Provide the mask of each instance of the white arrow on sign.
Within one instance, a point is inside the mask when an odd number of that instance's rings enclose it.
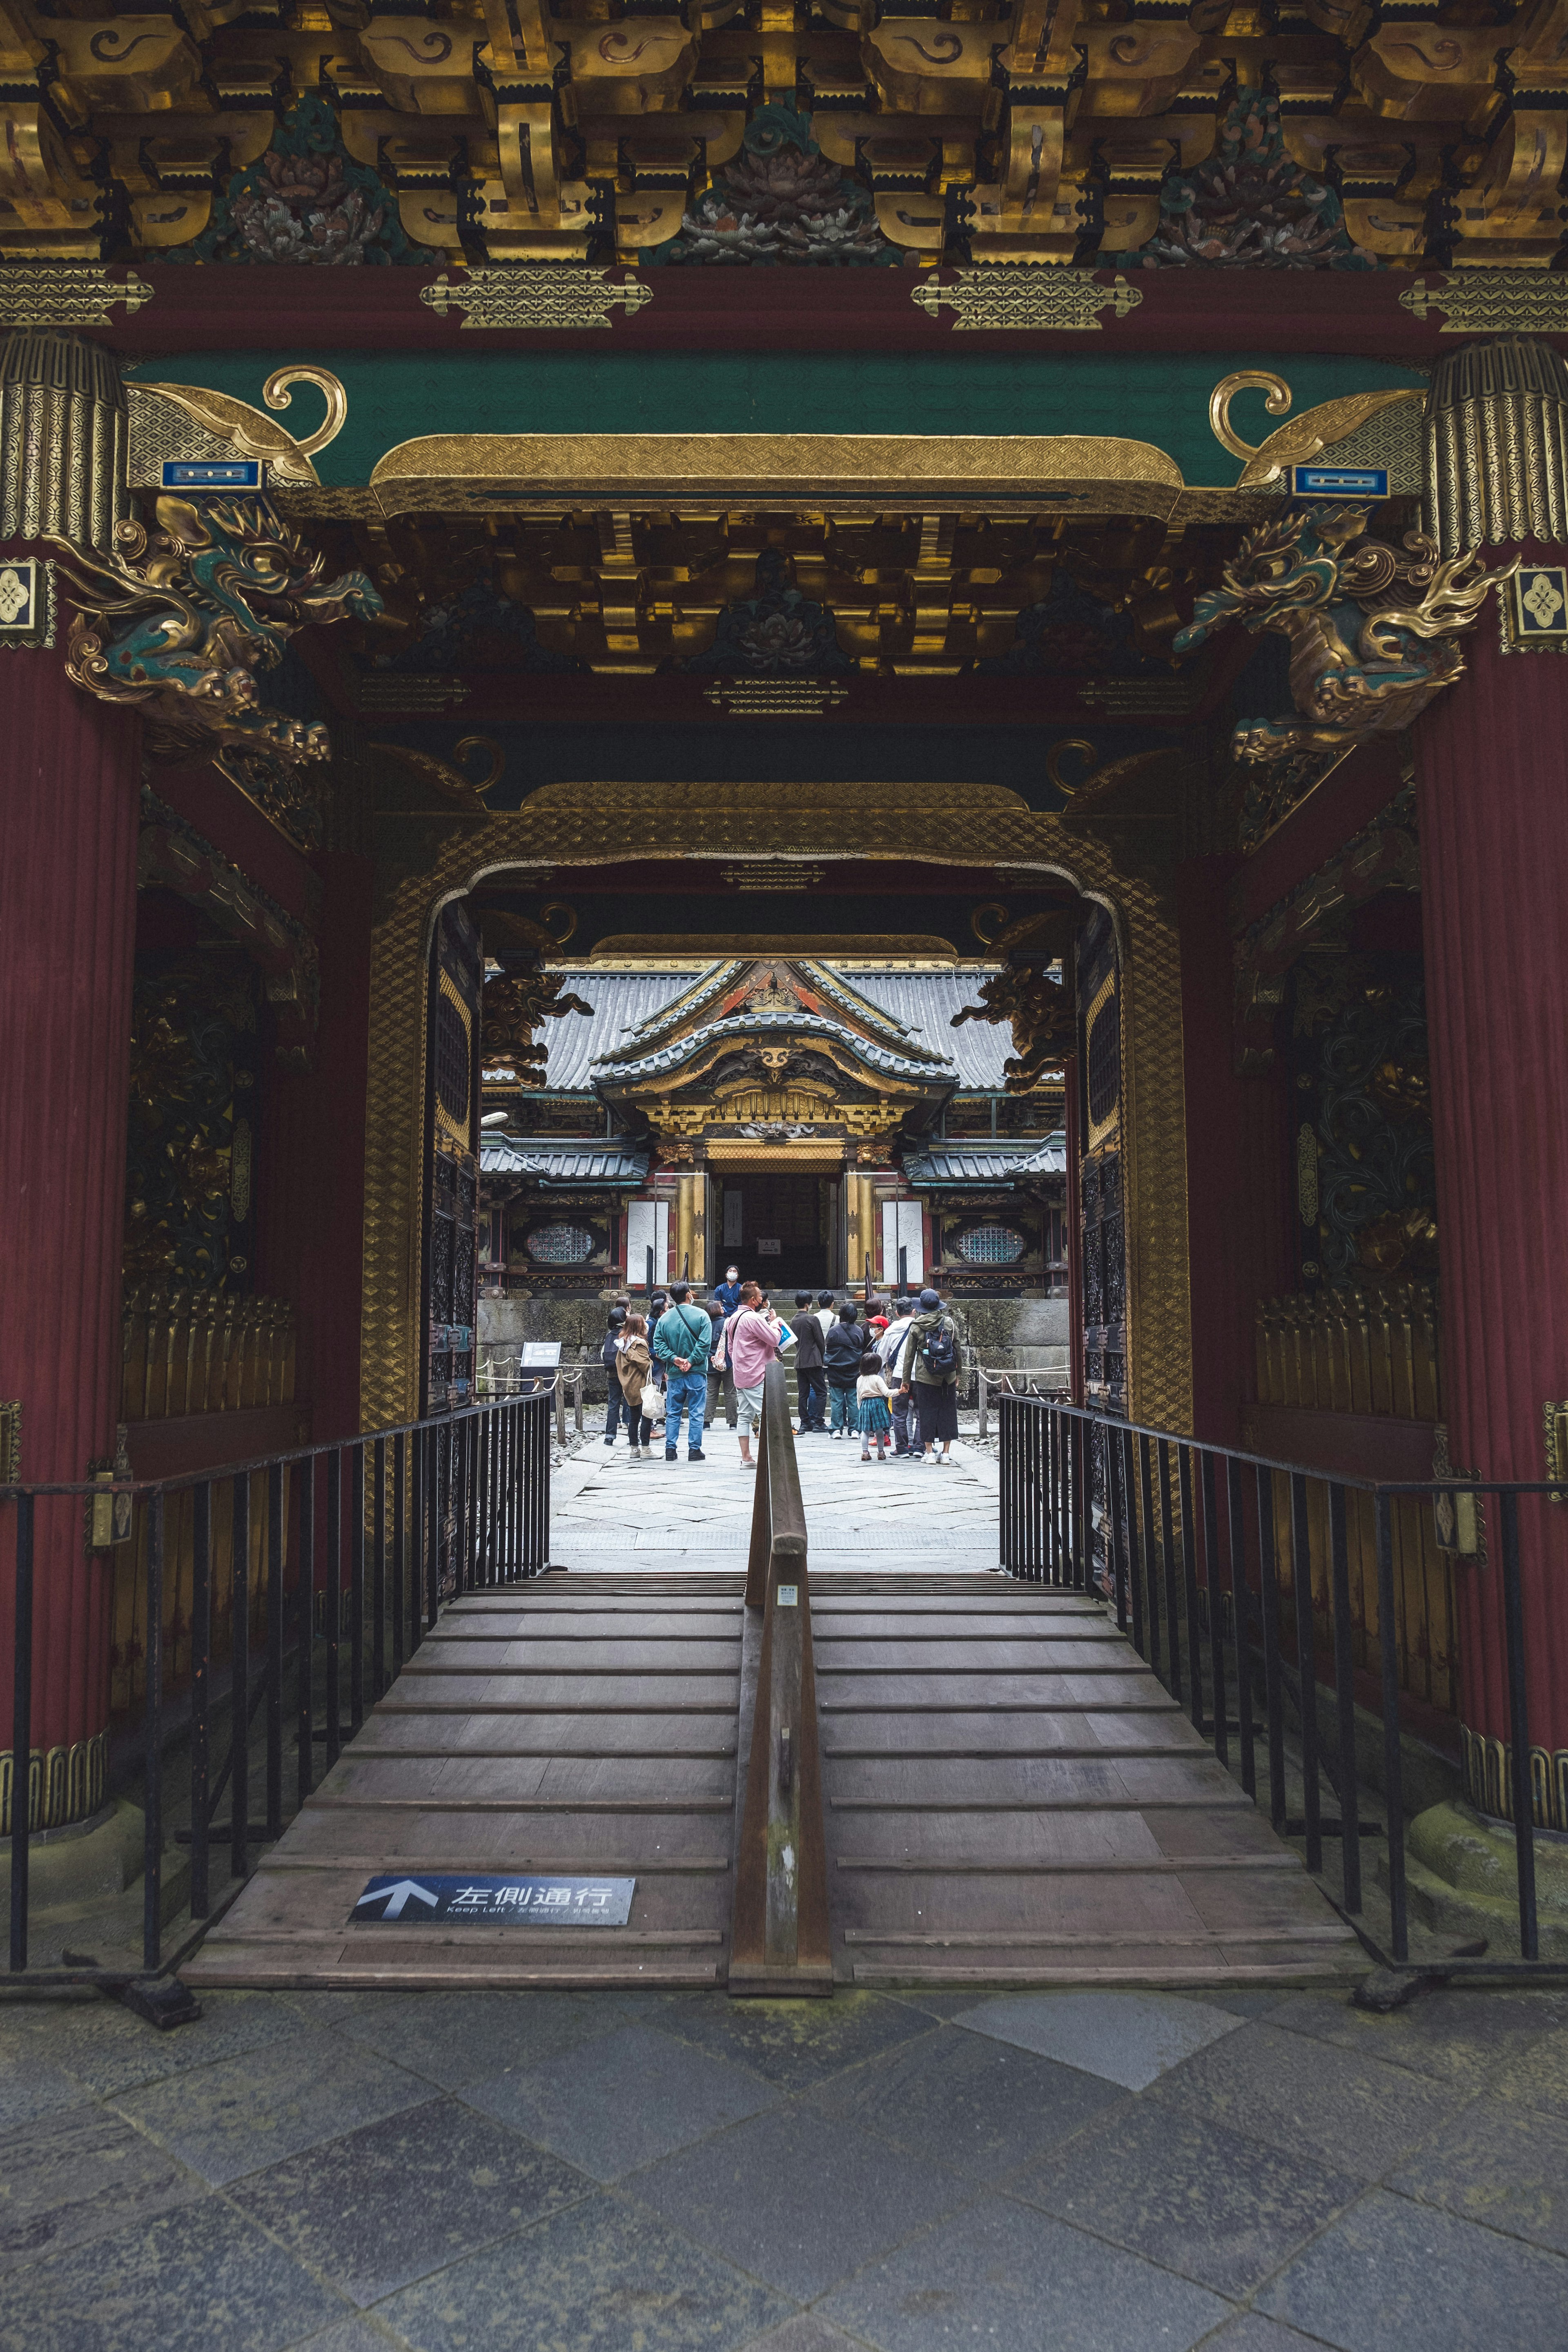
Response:
[[[405,1878],[391,1886],[374,1889],[361,1896],[355,1906],[356,1909],[369,1903],[386,1900],[386,1908],[382,1916],[394,1920],[402,1915],[410,1897],[416,1897],[432,1907],[437,1907],[439,1897],[416,1882]]]

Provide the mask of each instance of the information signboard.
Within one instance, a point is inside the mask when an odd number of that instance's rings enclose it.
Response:
[[[623,1927],[627,1925],[636,1882],[633,1878],[555,1878],[424,1874],[415,1875],[382,1874],[370,1879],[352,1915],[356,1924],[467,1921],[488,1925],[557,1927]]]

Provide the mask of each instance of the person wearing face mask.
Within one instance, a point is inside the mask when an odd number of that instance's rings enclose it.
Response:
[[[741,1285],[738,1268],[731,1264],[726,1268],[723,1281],[714,1286],[710,1297],[721,1305],[726,1321],[734,1316],[741,1304]]]

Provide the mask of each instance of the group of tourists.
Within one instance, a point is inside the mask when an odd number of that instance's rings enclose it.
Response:
[[[947,1465],[956,1434],[960,1343],[957,1322],[932,1288],[889,1302],[837,1300],[831,1290],[796,1292],[793,1317],[786,1323],[763,1288],[731,1266],[706,1302],[695,1302],[684,1279],[651,1295],[646,1317],[623,1299],[612,1307],[601,1355],[610,1381],[604,1443],[614,1445],[623,1417],[633,1460],[653,1459],[655,1430],[662,1423],[664,1459],[677,1462],[684,1424],[688,1461],[704,1462],[703,1428],[716,1421],[721,1400],[744,1465],[755,1467],[752,1439],[760,1428],[765,1375],[770,1363],[792,1349],[797,1376],[798,1436],[824,1434],[839,1441],[860,1437],[860,1460],[905,1459]]]

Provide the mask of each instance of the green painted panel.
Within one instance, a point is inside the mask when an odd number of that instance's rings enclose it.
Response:
[[[1238,466],[1215,441],[1206,418],[1210,393],[1220,378],[1242,369],[1274,368],[1292,387],[1295,414],[1351,391],[1423,385],[1419,371],[1363,358],[1213,352],[1118,356],[1098,351],[1090,354],[879,354],[693,352],[309,353],[340,377],[348,394],[348,418],[340,437],[316,459],[323,483],[363,486],[379,457],[400,443],[428,433],[699,432],[718,433],[843,432],[920,435],[1110,435],[1152,443],[1173,457],[1188,484],[1231,487]],[[260,408],[264,380],[291,355],[283,350],[190,355],[140,362],[134,378],[213,387]],[[1262,392],[1247,391],[1236,402],[1232,418],[1241,436],[1259,443],[1278,421],[1265,416]],[[318,419],[317,395],[301,386],[285,422],[303,435]]]

